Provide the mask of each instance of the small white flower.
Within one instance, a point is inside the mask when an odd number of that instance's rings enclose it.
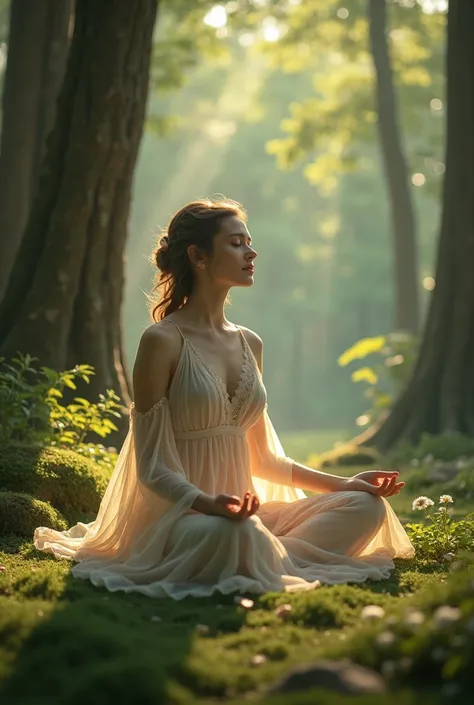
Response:
[[[250,664],[254,666],[258,666],[263,664],[267,661],[267,657],[263,654],[258,654],[254,656],[250,659]]]
[[[447,605],[442,605],[436,609],[433,615],[434,625],[439,628],[449,627],[456,623],[461,618],[462,614],[461,609]]]
[[[454,500],[453,499],[450,495],[446,494],[444,494],[440,496],[439,501],[440,504],[453,503]]]
[[[412,508],[414,510],[422,510],[434,505],[434,501],[429,498],[425,496],[420,496],[413,501]]]
[[[389,631],[383,631],[377,635],[375,641],[378,646],[383,647],[387,647],[392,645],[395,641],[395,636],[393,632]]]
[[[197,624],[195,628],[195,631],[199,634],[204,635],[209,634],[210,630],[210,626],[203,624]]]
[[[274,614],[278,617],[285,619],[289,616],[292,610],[292,606],[289,604],[283,604],[279,606],[274,610]]]
[[[254,605],[254,601],[248,598],[245,598],[241,596],[235,596],[234,599],[234,603],[246,609],[251,609]]]
[[[385,614],[385,610],[381,606],[377,605],[366,605],[362,610],[360,615],[361,619],[367,619],[372,620],[381,619]]]
[[[425,615],[420,610],[412,609],[406,612],[404,620],[404,624],[410,629],[416,629],[424,623],[425,619]]]

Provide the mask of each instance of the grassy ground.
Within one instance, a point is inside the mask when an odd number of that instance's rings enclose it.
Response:
[[[396,646],[382,647],[376,644],[376,626],[361,622],[361,609],[368,604],[382,605],[386,611],[386,625],[401,625],[409,605],[424,605],[428,613],[441,604],[455,604],[467,595],[472,579],[448,590],[449,566],[399,562],[389,581],[327,587],[310,592],[293,594],[269,594],[256,599],[250,610],[236,604],[232,596],[178,602],[151,599],[137,595],[112,594],[70,577],[70,565],[35,551],[30,542],[13,536],[0,539],[0,632],[0,702],[17,705],[139,705],[211,703],[224,699],[230,703],[242,703],[254,699],[272,705],[287,703],[333,705],[347,702],[351,705],[382,705],[379,696],[358,698],[309,693],[296,696],[267,697],[264,690],[294,666],[322,657],[347,658],[375,668],[385,674],[390,692],[382,701],[395,705],[444,702],[440,681],[440,663],[424,654],[432,640],[442,638],[428,633],[417,638],[401,635]],[[411,517],[412,492],[405,492],[392,502],[403,518]],[[284,620],[274,612],[277,606],[286,603],[293,607]],[[417,494],[428,494],[431,488],[417,486]],[[344,468],[344,474],[356,472],[357,468]],[[466,501],[463,511],[471,508]],[[474,597],[470,603],[474,612]]]

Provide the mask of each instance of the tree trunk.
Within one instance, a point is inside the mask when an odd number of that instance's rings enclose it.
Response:
[[[66,64],[71,5],[70,0],[12,0],[10,12],[10,24],[7,62],[2,107],[3,117],[0,152],[0,300],[5,291],[10,273],[22,238],[38,183],[40,167],[45,151],[46,139],[54,123],[57,98],[64,74]]]
[[[130,387],[123,363],[120,322],[123,281],[123,252],[126,235],[133,173],[145,117],[153,30],[157,9],[157,0],[77,0],[74,32],[66,74],[58,105],[57,121],[49,143],[38,193],[4,299],[0,307],[0,354],[8,357],[19,350],[36,356],[42,364],[60,370],[78,362],[95,365],[96,374],[88,390],[89,399],[107,388],[114,388],[128,405],[130,398]]]
[[[474,434],[474,371],[472,360],[474,345],[474,279],[471,266],[474,261],[474,212],[472,195],[474,190],[474,45],[471,40],[474,30],[474,4],[459,0],[450,0],[448,17],[447,84],[447,127],[446,168],[443,192],[443,211],[438,253],[436,283],[432,297],[425,331],[420,353],[411,382],[396,404],[391,414],[369,442],[384,451],[404,438],[416,443],[422,433],[460,432]]]
[[[395,329],[418,333],[419,317],[418,254],[417,249],[415,214],[410,192],[407,163],[403,148],[398,121],[398,109],[387,39],[387,11],[386,0],[369,0],[368,4],[371,48],[376,74],[376,101],[378,112],[378,125],[385,177],[388,188],[393,236],[393,251],[395,314]]]

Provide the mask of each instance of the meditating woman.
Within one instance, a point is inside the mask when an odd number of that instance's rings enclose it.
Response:
[[[95,521],[58,532],[41,526],[34,533],[35,547],[75,561],[71,574],[113,591],[136,591],[152,597],[208,596],[214,593],[285,591],[315,588],[320,585],[388,578],[395,557],[410,558],[415,552],[400,522],[386,499],[404,488],[395,471],[366,471],[347,479],[303,466],[285,455],[268,413],[266,392],[262,378],[262,341],[254,331],[231,323],[224,314],[229,288],[252,286],[256,253],[246,223],[244,207],[231,200],[203,200],[189,203],[173,216],[154,253],[159,272],[156,290],[160,294],[153,309],[154,323],[143,332],[133,370],[134,402],[130,411],[130,427]]]

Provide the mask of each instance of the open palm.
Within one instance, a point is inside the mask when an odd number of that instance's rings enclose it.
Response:
[[[352,480],[360,480],[373,486],[381,489],[381,496],[392,496],[399,493],[405,485],[405,482],[397,482],[399,471],[369,470],[371,471],[364,471],[353,476]]]

